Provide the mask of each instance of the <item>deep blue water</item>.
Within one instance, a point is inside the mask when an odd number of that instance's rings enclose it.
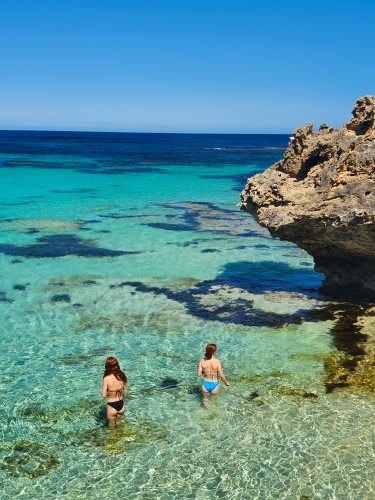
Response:
[[[269,166],[268,159],[280,158],[288,143],[288,135],[282,134],[253,134],[249,135],[219,134],[184,134],[140,133],[61,132],[23,131],[0,131],[0,152],[7,154],[45,155],[50,154],[89,157],[95,162],[99,160],[104,161],[113,160],[126,162],[132,166],[148,164],[152,166],[156,163],[174,165],[200,165],[211,166],[227,164],[239,165],[250,164],[256,159],[261,161],[265,166]]]

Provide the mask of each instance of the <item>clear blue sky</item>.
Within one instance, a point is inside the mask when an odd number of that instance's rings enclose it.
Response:
[[[0,129],[38,129],[171,132],[287,133],[309,121],[339,126],[350,118],[353,102],[360,96],[375,93],[375,0],[314,0],[309,1],[269,0],[82,0],[2,0],[0,11]]]

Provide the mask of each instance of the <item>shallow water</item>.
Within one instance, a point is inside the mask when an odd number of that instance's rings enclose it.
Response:
[[[2,498],[55,499],[101,499],[121,490],[122,498],[147,499],[193,498],[198,499],[354,499],[375,498],[374,399],[340,393],[326,394],[324,383],[324,360],[336,350],[331,333],[332,321],[319,321],[309,313],[325,305],[317,290],[323,277],[314,272],[312,259],[296,246],[274,239],[236,206],[246,177],[262,170],[282,157],[288,136],[210,136],[147,134],[0,133],[0,157],[2,188],[0,231],[1,389],[0,489]],[[117,356],[130,381],[125,421],[114,431],[106,427],[105,406],[100,396],[103,365],[107,355]],[[195,369],[207,342],[215,342],[231,387],[222,387],[219,396],[203,403]],[[162,388],[163,380],[176,379],[176,387]]]

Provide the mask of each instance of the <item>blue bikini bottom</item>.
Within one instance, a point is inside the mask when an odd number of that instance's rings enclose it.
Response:
[[[218,381],[215,382],[203,380],[202,384],[206,391],[210,393],[212,392],[218,387],[219,383]]]

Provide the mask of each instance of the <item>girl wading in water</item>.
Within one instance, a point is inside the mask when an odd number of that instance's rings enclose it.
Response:
[[[124,399],[127,394],[127,378],[124,372],[121,370],[117,359],[113,357],[108,357],[105,363],[105,369],[103,377],[102,397],[108,397],[107,404],[107,416],[110,428],[116,427],[117,417],[121,417],[124,413],[125,409]]]
[[[212,394],[217,394],[219,391],[219,382],[218,377],[220,377],[226,386],[230,386],[223,372],[222,368],[221,363],[218,359],[213,359],[216,354],[217,348],[216,344],[207,344],[206,348],[205,357],[200,360],[198,368],[197,375],[199,378],[203,373],[204,379],[202,385],[202,391],[203,395]]]

